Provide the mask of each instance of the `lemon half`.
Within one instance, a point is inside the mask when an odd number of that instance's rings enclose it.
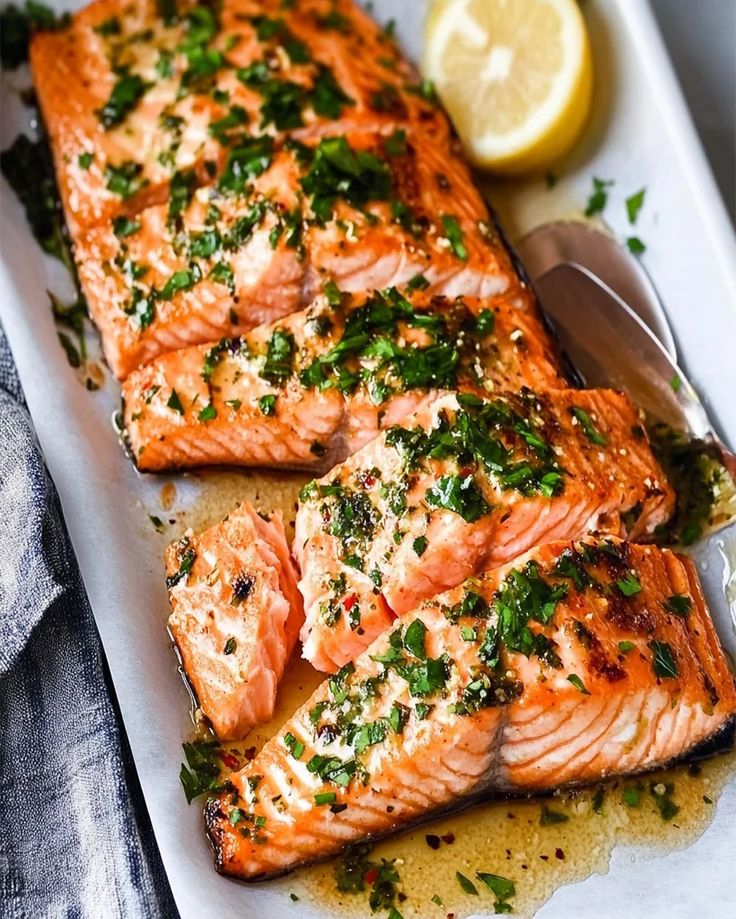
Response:
[[[592,57],[586,27],[576,0],[434,0],[427,19],[423,67],[424,75],[431,80],[450,115],[472,161],[479,166],[499,172],[516,173],[543,169],[567,152],[580,134],[590,109],[593,78]]]

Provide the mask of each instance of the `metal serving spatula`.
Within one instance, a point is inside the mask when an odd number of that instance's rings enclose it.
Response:
[[[516,244],[517,251],[528,274],[534,281],[556,266],[563,263],[574,264],[585,268],[617,294],[646,324],[675,361],[678,357],[674,340],[665,311],[656,288],[640,260],[636,258],[609,233],[591,224],[578,220],[565,220],[546,223],[532,230]]]
[[[587,269],[575,264],[564,263],[551,268],[534,281],[544,310],[553,322],[561,344],[587,384],[591,386],[609,386],[626,392],[652,418],[715,445],[725,467],[736,478],[736,456],[727,449],[714,430],[695,391],[671,356],[643,321],[613,290]]]

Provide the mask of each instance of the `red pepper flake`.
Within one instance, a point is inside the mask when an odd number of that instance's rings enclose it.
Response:
[[[253,746],[246,749],[243,753],[243,755],[247,761],[251,760],[255,757],[256,753],[256,748],[257,747]]]
[[[231,753],[227,752],[222,752],[221,757],[222,761],[225,766],[230,769],[235,769],[238,765],[238,758]]]
[[[540,859],[546,861],[550,860],[549,859],[549,856],[545,855],[540,855]]]
[[[363,878],[366,884],[373,885],[378,877],[378,872],[377,868],[373,867],[367,871]]]
[[[565,855],[564,851],[560,848],[556,848],[555,853],[556,858],[560,860],[565,860]]]
[[[347,596],[343,602],[344,609],[348,612],[351,610],[357,601],[357,597],[355,593],[351,593],[348,597]]]
[[[455,837],[454,833],[450,832],[445,834],[440,837],[442,841],[449,845],[455,843]]]
[[[439,849],[441,842],[440,837],[436,835],[432,834],[426,834],[425,839],[427,844],[431,849],[435,850]]]

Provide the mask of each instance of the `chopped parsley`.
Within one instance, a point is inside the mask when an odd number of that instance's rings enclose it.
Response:
[[[638,579],[634,573],[629,572],[626,576],[616,581],[616,585],[625,597],[631,597],[641,592],[641,585]]]
[[[70,15],[67,11],[58,17],[52,9],[36,0],[26,0],[22,8],[9,4],[0,13],[0,59],[3,69],[15,69],[28,59],[28,47],[32,34],[38,31],[50,31],[65,28],[70,21]]]
[[[125,238],[138,232],[141,228],[141,224],[139,220],[122,216],[116,216],[113,221],[113,233],[119,238]]]
[[[490,889],[496,898],[494,904],[495,914],[511,912],[511,907],[507,901],[516,895],[516,889],[513,881],[500,875],[477,871],[475,876]]]
[[[107,165],[104,174],[107,189],[124,199],[128,199],[141,190],[147,182],[142,177],[142,166],[132,161],[125,161],[117,166]]]
[[[590,693],[585,686],[581,678],[576,674],[568,674],[567,679],[581,694],[586,695],[590,695]]]
[[[597,445],[603,446],[607,445],[607,439],[598,431],[587,412],[583,409],[574,405],[570,410],[574,418],[579,422],[584,434],[588,440]]]
[[[267,135],[243,138],[237,144],[229,150],[226,165],[218,183],[218,188],[222,191],[234,193],[240,193],[244,191],[249,180],[262,174],[270,166],[273,150],[273,139]]]
[[[659,782],[650,784],[650,791],[661,818],[663,821],[668,822],[674,818],[679,812],[680,808],[674,801],[672,797],[674,790],[674,783],[667,783]]]
[[[456,217],[444,214],[441,218],[445,234],[451,245],[452,250],[456,257],[462,260],[468,260],[468,251],[463,242],[463,234],[459,223]]]
[[[172,388],[170,396],[167,402],[167,407],[175,411],[181,415],[185,413],[184,407],[176,390]]]
[[[97,113],[98,117],[103,126],[107,130],[121,123],[137,104],[150,86],[138,74],[132,74],[125,68],[118,73],[118,78],[105,105]]]
[[[199,421],[204,422],[214,420],[217,416],[217,410],[210,402],[200,410],[197,417]]]
[[[258,401],[258,405],[259,409],[264,416],[271,416],[275,415],[275,410],[277,397],[273,394],[267,394],[260,397]]]
[[[672,595],[663,603],[664,607],[667,611],[684,618],[688,615],[692,608],[692,599],[686,595]]]
[[[17,137],[9,148],[0,153],[0,167],[4,176],[22,204],[31,231],[44,252],[57,258],[72,271],[73,262],[66,236],[62,207],[55,176],[52,156],[45,138],[33,142],[22,133]]]
[[[188,804],[191,804],[194,799],[205,793],[218,791],[220,787],[219,779],[220,769],[219,758],[221,750],[219,744],[215,742],[182,743],[187,765],[182,764],[180,772],[180,780],[183,787]]]
[[[317,220],[323,223],[332,218],[334,206],[338,197],[357,207],[365,207],[370,201],[388,200],[391,190],[391,174],[387,164],[366,150],[354,150],[344,136],[322,138],[314,152],[310,168],[300,181],[303,190],[310,197],[312,210]]]
[[[614,185],[614,180],[603,180],[594,176],[593,181],[593,191],[588,200],[585,210],[585,216],[590,217],[603,212],[607,204],[608,196],[608,189]]]
[[[296,345],[293,334],[277,327],[272,334],[268,343],[264,364],[259,375],[268,382],[274,385],[282,384],[291,374]]]
[[[484,498],[472,476],[453,476],[448,475],[440,477],[437,481],[426,493],[425,500],[430,507],[444,509],[455,512],[467,522],[472,523],[489,513],[491,509]]]
[[[471,880],[460,872],[456,870],[456,879],[463,892],[470,895],[478,896],[478,890]]]
[[[543,804],[541,809],[540,818],[540,826],[550,826],[566,822],[570,819],[568,815],[551,809],[545,804]]]
[[[644,202],[646,190],[642,189],[626,199],[625,203],[628,219],[631,224],[635,224],[636,222]]]
[[[649,642],[649,647],[653,654],[652,661],[652,665],[655,675],[660,678],[677,678],[679,671],[669,643],[653,640]]]

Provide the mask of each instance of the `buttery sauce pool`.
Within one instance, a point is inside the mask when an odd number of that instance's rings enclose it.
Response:
[[[650,854],[663,854],[692,844],[708,826],[715,812],[719,792],[736,771],[736,751],[692,766],[681,766],[638,778],[613,780],[601,786],[544,799],[499,801],[482,804],[378,843],[369,855],[373,864],[392,859],[397,877],[394,905],[404,919],[442,919],[494,914],[495,896],[475,872],[501,876],[514,882],[515,894],[506,900],[514,915],[531,916],[560,887],[607,871],[613,849],[620,844]],[[188,526],[198,531],[217,522],[241,501],[250,500],[259,511],[282,510],[289,539],[292,534],[297,495],[309,476],[211,471],[178,477],[176,494],[165,479],[161,485],[160,506],[147,511],[168,517],[162,544],[179,537]],[[370,915],[370,882],[360,892],[340,893],[335,882],[338,860],[298,871],[276,883],[284,892],[284,916],[299,903],[318,916],[361,917]],[[227,747],[242,762],[251,757],[323,680],[323,676],[295,653],[280,692],[273,721],[254,729],[243,742]],[[387,916],[385,909],[375,915]]]

